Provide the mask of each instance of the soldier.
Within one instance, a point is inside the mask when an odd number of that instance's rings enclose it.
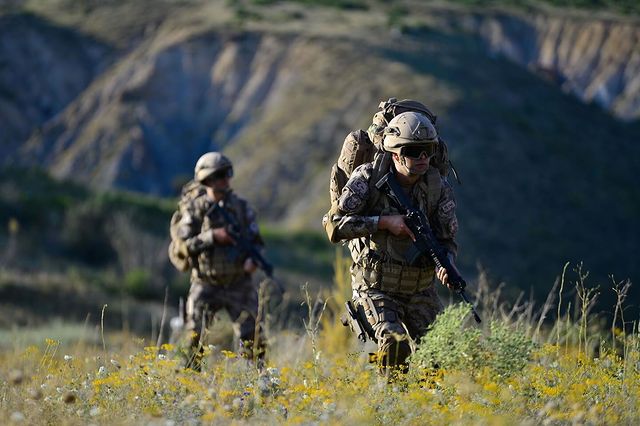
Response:
[[[457,251],[455,236],[458,226],[452,189],[447,181],[430,162],[438,147],[438,136],[436,128],[426,116],[417,112],[404,112],[393,118],[384,131],[383,148],[391,156],[390,161],[365,163],[355,169],[343,189],[337,203],[337,211],[333,211],[324,219],[331,241],[349,240],[353,259],[352,272],[353,303],[357,307],[362,305],[368,323],[378,342],[377,359],[384,373],[391,367],[400,367],[400,371],[406,371],[406,360],[414,348],[414,342],[420,338],[443,308],[434,286],[436,276],[444,284],[449,283],[445,269],[435,270],[435,265],[431,259],[422,258],[417,265],[409,265],[404,256],[415,237],[405,223],[404,217],[386,194],[375,187],[377,180],[389,171],[394,172],[397,180],[414,205],[425,213],[438,240],[447,251],[452,263]]]
[[[190,333],[190,348],[187,366],[197,370],[201,369],[202,345],[206,331],[215,313],[221,309],[226,309],[234,323],[234,333],[239,342],[239,353],[247,359],[261,360],[264,354],[264,344],[260,324],[256,322],[258,311],[258,290],[251,277],[258,265],[245,253],[237,249],[234,234],[259,246],[263,246],[254,212],[247,202],[231,191],[230,182],[233,172],[232,164],[228,158],[217,152],[209,152],[200,157],[195,166],[195,180],[203,185],[205,190],[199,192],[195,198],[181,205],[181,217],[177,229],[178,237],[182,239],[191,260],[191,284],[186,307],[186,331]]]

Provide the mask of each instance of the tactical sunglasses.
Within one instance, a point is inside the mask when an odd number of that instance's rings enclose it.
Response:
[[[233,168],[229,167],[228,168],[221,170],[217,171],[210,175],[209,179],[214,180],[220,180],[226,178],[231,178],[233,175]]]
[[[405,146],[400,149],[400,154],[405,157],[413,159],[419,159],[423,153],[426,154],[427,158],[431,157],[436,154],[438,147],[438,143],[430,143],[423,145],[413,145]]]

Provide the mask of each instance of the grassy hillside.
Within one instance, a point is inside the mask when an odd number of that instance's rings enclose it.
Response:
[[[202,149],[223,148],[236,162],[235,187],[255,203],[262,217],[283,227],[273,231],[273,255],[287,270],[293,284],[316,278],[327,283],[333,251],[320,234],[320,217],[328,206],[327,192],[329,168],[337,155],[343,135],[354,128],[366,128],[377,103],[391,96],[420,98],[439,114],[440,127],[465,184],[456,188],[461,226],[459,263],[468,277],[476,276],[478,263],[497,281],[505,280],[514,295],[523,291],[543,300],[566,261],[583,262],[601,286],[604,306],[612,306],[608,273],[618,280],[640,277],[633,251],[638,247],[639,179],[637,174],[640,127],[637,122],[621,123],[595,105],[586,105],[560,91],[556,82],[544,80],[500,57],[490,56],[482,40],[464,31],[464,22],[430,13],[431,2],[322,2],[327,8],[315,2],[97,2],[58,1],[29,3],[4,10],[25,10],[114,46],[127,61],[110,69],[74,105],[34,134],[31,140],[38,151],[40,138],[49,135],[53,153],[64,152],[60,161],[65,172],[75,174],[71,154],[84,171],[83,180],[95,177],[101,153],[106,158],[101,168],[106,176],[116,167],[108,161],[129,147],[124,179],[134,179],[143,165],[153,169],[155,179],[173,180],[164,167],[176,156],[148,165],[168,147],[195,141],[199,150],[183,157],[186,175]],[[19,268],[66,270],[72,265],[82,271],[100,269],[98,281],[103,288],[122,288],[141,297],[161,298],[165,288],[183,288],[162,254],[171,203],[130,194],[92,193],[65,183],[70,193],[59,194],[36,179],[7,183],[7,200],[0,211],[4,224],[15,216],[21,233],[2,236],[11,248],[6,258]],[[219,130],[211,125],[217,103],[202,109],[202,98],[217,100],[226,90],[242,99],[241,105],[224,105],[227,120]],[[88,128],[82,149],[66,148],[67,138],[78,130],[78,120]],[[195,82],[194,75],[206,83],[214,76],[231,76],[204,93]],[[201,112],[202,131],[194,135],[190,122],[179,119]],[[197,51],[204,51],[206,64],[190,75],[198,61]],[[41,254],[39,242],[46,238],[52,253]],[[181,102],[184,87],[198,95]],[[155,132],[167,136],[161,146]],[[96,108],[86,114],[87,103]]]
[[[495,280],[505,280],[514,293],[531,289],[537,298],[543,299],[565,263],[583,261],[602,288],[602,298],[611,303],[610,273],[618,280],[640,280],[640,272],[632,254],[639,245],[640,181],[638,175],[640,124],[620,122],[594,105],[586,105],[558,90],[554,84],[530,74],[505,59],[487,56],[481,42],[472,36],[419,27],[403,38],[401,52],[391,41],[383,46],[361,43],[358,51],[346,41],[326,46],[326,57],[308,63],[306,78],[329,74],[331,83],[322,86],[322,101],[306,104],[308,91],[291,91],[287,107],[265,111],[258,122],[235,139],[226,152],[242,160],[238,168],[240,188],[279,217],[286,215],[289,224],[319,228],[322,209],[328,209],[329,164],[337,157],[341,137],[333,137],[333,145],[316,143],[326,131],[344,135],[350,129],[367,128],[370,117],[359,115],[363,104],[372,105],[389,96],[412,97],[416,94],[438,113],[441,133],[449,143],[452,160],[459,170],[464,185],[454,185],[458,201],[460,256],[459,262],[468,276],[476,275],[476,264],[488,269]],[[320,110],[338,112],[321,120],[319,127],[309,125]],[[253,155],[257,140],[262,144],[258,155]],[[296,111],[296,120],[286,119],[292,109]]]
[[[103,305],[110,304],[109,326],[130,328],[138,332],[147,332],[153,325],[158,326],[166,290],[170,312],[175,312],[179,297],[186,297],[188,289],[188,276],[177,272],[169,262],[166,253],[169,240],[168,223],[177,201],[171,199],[163,199],[122,192],[94,192],[71,182],[54,180],[42,171],[7,168],[0,170],[0,246],[4,248],[0,252],[0,328],[42,324],[56,317],[81,323],[89,314],[94,324]],[[322,235],[306,232],[294,233],[267,226],[263,231],[267,246],[267,256],[275,266],[276,274],[285,286],[297,294],[291,302],[293,306],[300,301],[299,287],[308,281],[315,290],[328,284],[333,276],[332,264],[336,252]]]
[[[451,306],[436,321],[411,358],[409,374],[398,374],[390,380],[377,374],[376,365],[367,362],[367,353],[376,349],[370,342],[362,346],[337,320],[341,305],[329,297],[325,308],[318,310],[306,305],[306,330],[270,329],[267,367],[261,371],[229,350],[228,342],[213,341],[206,348],[202,373],[181,369],[180,348],[172,345],[156,346],[155,342],[103,330],[77,330],[87,338],[77,341],[56,327],[38,331],[40,341],[16,340],[4,346],[0,335],[0,394],[3,398],[0,414],[12,422],[81,424],[94,423],[138,424],[142,423],[273,424],[345,423],[368,424],[636,424],[640,419],[640,342],[637,329],[626,333],[611,323],[611,332],[596,325],[597,320],[582,307],[569,307],[566,299],[547,305],[540,316],[526,302],[513,307],[503,304],[495,292],[486,292],[480,302],[484,322],[480,328],[470,319],[467,307]],[[541,315],[557,308],[563,315],[550,329],[540,326]],[[334,283],[343,298],[349,293],[349,283],[341,278]]]
[[[459,203],[461,263],[469,269],[479,262],[501,278],[522,288],[533,288],[538,297],[544,297],[549,288],[540,287],[540,282],[550,282],[560,271],[565,261],[584,261],[602,287],[602,297],[610,299],[608,274],[614,274],[617,279],[631,278],[637,282],[639,275],[632,253],[640,243],[636,218],[640,212],[639,178],[635,172],[639,165],[640,153],[636,141],[640,139],[640,123],[621,123],[592,105],[585,105],[574,98],[557,91],[552,84],[525,73],[505,60],[484,55],[477,41],[468,37],[430,32],[416,34],[415,38],[429,38],[428,47],[419,44],[401,53],[389,49],[386,54],[409,68],[414,78],[434,77],[440,82],[435,93],[445,90],[458,96],[441,110],[440,125],[444,136],[450,143],[452,158],[460,172],[464,185],[454,185]],[[419,57],[431,57],[430,61],[419,61]]]

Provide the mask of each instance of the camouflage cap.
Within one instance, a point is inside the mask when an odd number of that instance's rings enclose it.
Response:
[[[232,162],[225,156],[218,152],[208,152],[200,157],[197,162],[195,167],[194,176],[196,181],[202,182],[214,173],[220,170],[232,168]]]
[[[385,150],[391,152],[400,153],[400,149],[404,146],[411,145],[419,145],[433,143],[438,143],[438,135],[435,127],[428,118],[423,114],[411,111],[402,113],[393,118],[385,129],[383,145]]]

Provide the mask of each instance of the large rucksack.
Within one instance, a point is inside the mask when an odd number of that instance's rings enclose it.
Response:
[[[401,113],[410,111],[422,113],[428,117],[431,122],[435,127],[437,118],[426,106],[419,102],[411,100],[398,101],[391,97],[388,101],[384,101],[379,104],[379,111],[374,115],[372,124],[367,131],[359,130],[349,133],[343,143],[341,151],[337,161],[332,167],[330,185],[330,195],[332,207],[336,205],[344,186],[355,168],[362,164],[369,162],[386,166],[390,163],[390,156],[382,150],[382,142],[384,129],[391,119]],[[447,177],[452,169],[455,176],[459,181],[457,173],[449,158],[447,145],[443,139],[438,137],[439,146],[436,154],[432,160],[431,165],[437,169],[441,175]]]
[[[179,271],[184,272],[189,271],[194,265],[194,260],[189,255],[185,241],[178,236],[178,226],[182,218],[182,210],[188,203],[207,192],[205,186],[194,180],[192,180],[183,186],[180,199],[178,203],[178,208],[172,215],[170,223],[170,231],[171,241],[169,245],[168,252],[169,258],[171,262]]]

